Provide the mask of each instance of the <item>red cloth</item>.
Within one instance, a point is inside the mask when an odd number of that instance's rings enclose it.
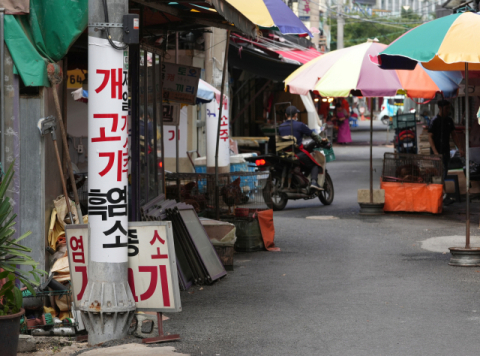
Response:
[[[258,219],[262,236],[266,250],[271,251],[279,252],[281,248],[275,247],[274,240],[275,232],[273,218],[273,210],[271,209],[269,210],[261,211],[257,211]]]

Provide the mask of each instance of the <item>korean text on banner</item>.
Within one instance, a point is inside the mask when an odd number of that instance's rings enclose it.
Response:
[[[215,167],[215,156],[217,136],[219,109],[220,104],[217,100],[217,95],[216,98],[209,103],[206,104],[206,118],[207,152],[207,167]],[[230,159],[229,126],[229,97],[224,96],[222,113],[222,117],[220,125],[220,130],[218,162],[218,167],[224,167],[230,165]]]
[[[137,310],[164,312],[181,312],[181,304],[176,259],[171,222],[130,222],[128,233],[128,282],[135,300]],[[87,268],[88,260],[88,225],[67,225],[66,234],[70,271],[73,290],[73,299],[78,309],[88,280]]]
[[[128,51],[119,51],[112,48],[106,39],[96,38],[89,36],[89,47],[95,46],[96,50],[89,56],[89,86],[90,90],[88,112],[89,159],[88,165],[89,171],[89,191],[88,200],[91,237],[91,260],[96,262],[122,263],[127,262],[127,239],[128,219],[127,210],[128,130],[127,126],[128,106]]]

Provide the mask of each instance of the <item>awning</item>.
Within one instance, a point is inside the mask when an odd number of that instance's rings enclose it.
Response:
[[[300,62],[300,63],[304,64],[315,58],[319,57],[322,53],[312,48],[308,48],[310,49],[302,50],[280,50],[274,51],[277,53],[288,59]]]
[[[55,11],[46,11],[44,0],[30,0],[30,13],[26,15],[5,15],[5,42],[14,61],[16,72],[20,75],[25,86],[50,86],[47,76],[46,63],[57,62],[65,56],[72,44],[85,29],[87,25],[88,10],[88,0],[77,0],[73,2],[66,2],[62,0],[51,0],[48,5]]]
[[[197,93],[197,98],[196,100],[197,104],[206,103],[211,102],[215,97],[217,102],[220,102],[220,98],[221,92],[217,89],[208,83],[200,79],[198,88]],[[226,95],[224,95],[224,100],[226,100]]]
[[[254,49],[231,42],[229,48],[229,56],[228,60],[230,65],[236,68],[248,71],[260,77],[270,79],[276,81],[282,81],[290,75],[290,74],[301,66],[297,64],[288,63],[272,57],[259,50]]]
[[[225,0],[182,1],[168,2],[164,0],[154,0],[150,1],[142,0],[130,0],[134,3],[156,10],[158,13],[151,14],[148,18],[145,18],[145,25],[149,30],[154,29],[162,30],[179,28],[187,26],[192,27],[199,26],[208,27],[215,27],[244,33],[251,37],[257,37],[257,26],[254,24]]]

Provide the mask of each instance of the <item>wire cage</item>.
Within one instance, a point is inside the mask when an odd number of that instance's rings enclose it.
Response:
[[[21,333],[26,334],[35,329],[42,329],[46,331],[56,328],[69,327],[74,328],[78,326],[78,323],[75,319],[71,310],[73,299],[71,288],[67,290],[37,290],[35,295],[33,295],[27,291],[22,292],[23,301],[23,305],[25,309],[25,313],[20,322]],[[64,318],[61,323],[55,323],[54,316],[50,313],[44,313],[44,305],[49,305],[54,309],[58,309],[60,314],[63,314]]]
[[[416,183],[437,184],[443,184],[443,177],[444,177],[442,157],[441,155],[422,155],[412,154],[390,153],[385,153],[383,165],[382,180],[384,182]]]
[[[245,217],[257,211],[269,209],[269,195],[266,191],[267,182],[269,178],[269,172],[231,172],[219,174],[219,208],[221,217],[236,216],[241,216]],[[170,173],[166,175],[166,199],[172,199],[192,205],[199,216],[214,218],[216,216],[215,197],[215,175],[208,173]],[[178,186],[181,188],[179,193]]]

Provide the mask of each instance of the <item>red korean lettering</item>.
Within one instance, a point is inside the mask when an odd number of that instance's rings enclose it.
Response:
[[[91,141],[92,142],[99,142],[116,141],[120,141],[122,137],[118,136],[106,136],[105,128],[101,126],[100,131],[100,137],[93,137]],[[93,115],[94,119],[103,119],[112,118],[113,120],[112,125],[111,132],[117,132],[118,124],[118,114],[112,114],[114,113],[110,114],[95,114]]]
[[[109,173],[113,166],[114,166],[115,160],[115,152],[100,152],[98,157],[104,157],[108,158],[108,161],[106,167],[98,174],[103,177],[108,173]],[[123,156],[128,155],[128,153],[124,153],[122,150],[118,150],[117,153],[117,181],[121,181],[123,172],[127,172],[127,170],[123,169],[124,165],[123,164],[125,157]]]
[[[127,116],[123,115],[120,117],[124,120],[124,124],[121,130],[122,131],[124,131],[126,129],[127,125]]]
[[[80,292],[76,295],[77,300],[81,300],[85,291],[88,281],[87,270],[87,266],[75,266],[75,272],[83,274],[82,275],[82,286]]]
[[[119,69],[111,69],[111,98],[114,99],[122,99],[122,94],[123,90],[122,85],[122,72],[123,72],[121,68],[117,68]],[[117,76],[116,74],[117,71]]]
[[[96,89],[95,90],[96,93],[100,93],[106,86],[108,83],[110,76],[110,72],[109,70],[105,70],[97,69],[96,73],[99,74],[103,74],[104,76],[103,80],[99,87]]]
[[[133,270],[130,268],[128,268],[128,283],[130,287],[135,302],[138,302],[138,297],[136,294],[135,290],[134,277]]]
[[[79,235],[79,238],[73,237],[70,240],[70,245],[73,251],[81,250],[78,252],[72,252],[72,258],[73,262],[85,264],[85,258],[83,246],[83,237]]]
[[[148,286],[147,291],[144,293],[140,295],[140,300],[143,301],[149,299],[153,295],[155,291],[157,286],[158,278],[157,267],[155,266],[139,266],[139,272],[147,272],[151,274],[149,288]]]
[[[157,240],[163,245],[165,244],[165,240],[162,239],[158,233],[158,232],[159,231],[155,230],[153,238],[150,242],[150,245],[153,245]],[[154,259],[168,259],[168,254],[161,254],[160,249],[161,248],[157,247],[157,254],[155,255],[151,255],[151,258]]]
[[[111,99],[122,99],[122,92],[123,92],[122,88],[123,80],[122,76],[123,72],[121,68],[117,69],[113,68],[110,70],[97,69],[96,73],[104,75],[102,82],[99,87],[94,92],[99,93],[105,89],[109,81],[111,80]]]
[[[160,279],[162,290],[162,294],[164,305],[165,307],[169,307],[171,306],[170,301],[170,297],[168,284],[168,280],[166,267],[165,265],[161,265],[159,266],[160,270]]]

